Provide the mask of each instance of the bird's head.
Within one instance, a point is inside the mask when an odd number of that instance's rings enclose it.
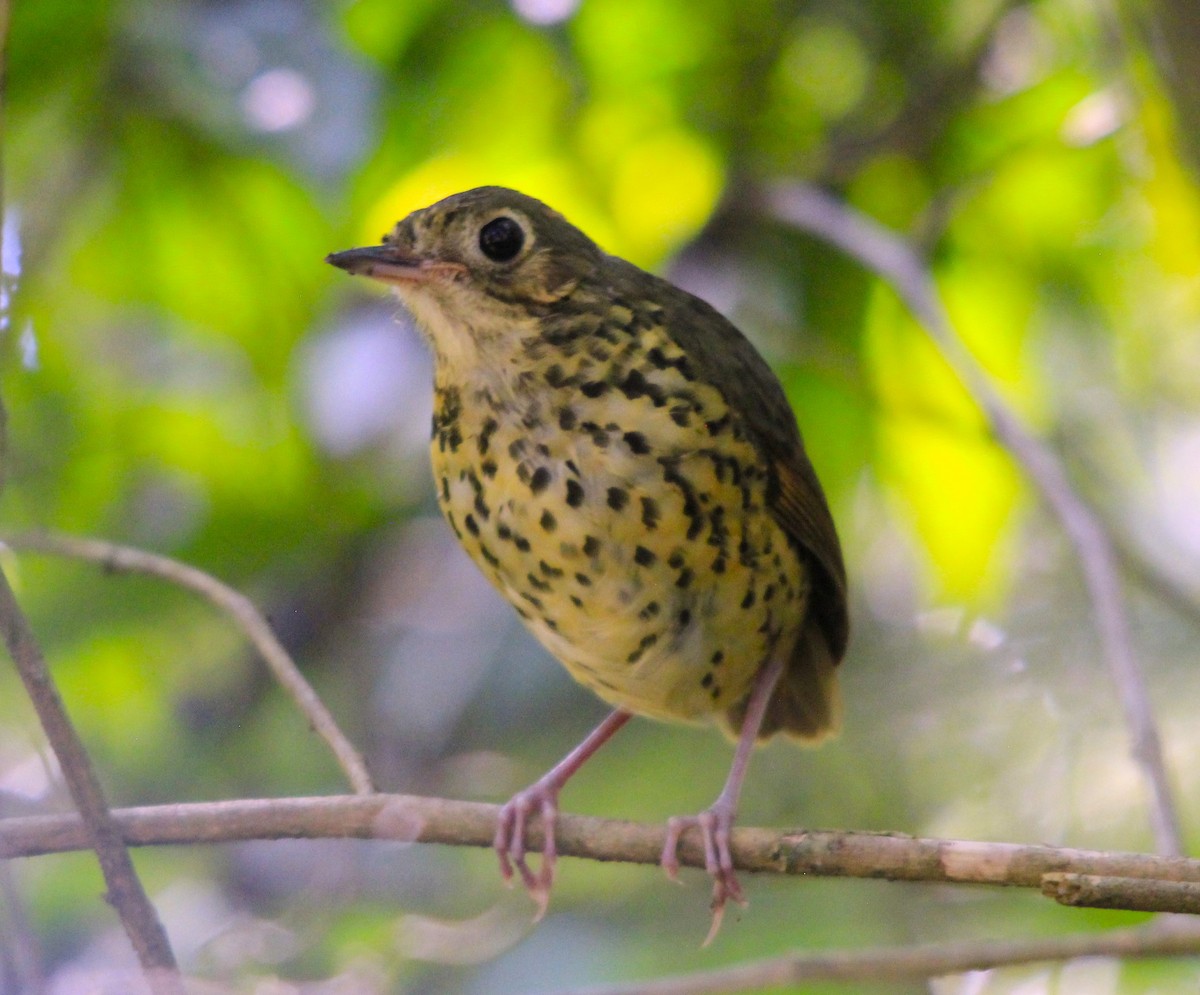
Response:
[[[366,276],[389,285],[415,318],[440,355],[457,354],[466,346],[474,354],[487,338],[516,336],[550,306],[570,294],[599,264],[604,255],[591,239],[542,202],[513,190],[499,187],[480,187],[452,196],[413,213],[396,224],[379,245],[346,250],[329,255],[326,261],[352,274]]]

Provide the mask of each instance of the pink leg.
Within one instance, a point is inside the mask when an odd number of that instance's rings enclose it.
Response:
[[[730,847],[730,837],[749,760],[771,696],[783,672],[786,661],[785,654],[776,653],[754,679],[732,766],[723,788],[711,807],[695,816],[673,817],[668,820],[666,839],[661,858],[661,865],[672,880],[676,879],[679,867],[677,850],[682,833],[693,826],[700,828],[704,845],[706,870],[713,879],[712,905],[713,921],[703,945],[710,943],[720,928],[726,903],[730,899],[742,905],[747,903],[735,874]]]
[[[500,810],[494,844],[499,859],[502,878],[511,883],[514,864],[527,890],[539,907],[534,922],[545,914],[553,881],[557,854],[556,849],[555,830],[558,812],[558,795],[564,785],[595,752],[632,717],[629,712],[618,709],[609,714],[582,742],[541,778],[529,787],[513,796]],[[541,868],[536,875],[526,861],[525,836],[527,822],[534,813],[540,813],[544,837]]]

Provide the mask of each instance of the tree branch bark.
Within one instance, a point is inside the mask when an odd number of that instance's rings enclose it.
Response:
[[[71,723],[38,644],[4,574],[0,570],[0,626],[6,646],[35,709],[41,725],[56,756],[79,817],[73,820],[80,831],[80,849],[93,848],[98,858],[107,889],[106,899],[113,905],[134,948],[151,989],[158,995],[183,995],[183,986],[167,935],[141,883],[124,842],[122,830],[108,808],[100,783],[81,739]]]
[[[917,980],[998,967],[1099,956],[1137,958],[1186,955],[1200,952],[1200,923],[1165,920],[1149,926],[1051,938],[1002,941],[969,941],[904,947],[794,954],[715,970],[630,984],[619,984],[561,991],[556,995],[715,995],[816,982],[897,982]]]
[[[737,827],[733,830],[732,849],[736,869],[747,872],[1043,888],[1067,875],[1088,875],[1109,881],[1104,907],[1147,910],[1145,883],[1183,883],[1200,887],[1200,859],[1007,843],[922,838],[890,833]],[[497,805],[397,794],[261,799],[166,805],[115,810],[111,816],[128,846],[191,845],[255,840],[352,838],[481,847],[491,847],[499,809]],[[581,858],[659,865],[666,826],[565,814],[560,817],[557,836],[559,854]],[[0,858],[29,857],[87,848],[85,827],[73,814],[0,819]],[[1182,889],[1160,889],[1161,898],[1152,911],[1189,911],[1197,888]],[[681,864],[703,869],[705,856],[698,833],[689,829],[683,836],[679,850]],[[526,836],[530,850],[541,849],[541,820],[534,820]],[[1129,904],[1122,904],[1121,879],[1136,883],[1127,887]]]

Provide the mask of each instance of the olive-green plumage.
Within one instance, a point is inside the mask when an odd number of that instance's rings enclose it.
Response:
[[[392,284],[427,338],[436,357],[432,463],[441,509],[464,547],[541,641],[575,678],[621,709],[658,718],[692,720],[713,716],[737,731],[751,682],[773,652],[794,647],[757,736],[780,731],[813,740],[837,725],[836,665],[847,645],[845,574],[835,528],[784,393],[764,361],[736,328],[709,306],[671,284],[607,254],[547,205],[512,190],[487,186],[454,196],[404,218],[378,247],[339,253],[331,262]]]

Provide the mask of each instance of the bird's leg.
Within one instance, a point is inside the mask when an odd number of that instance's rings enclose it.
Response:
[[[713,879],[712,909],[713,921],[703,945],[709,944],[718,932],[728,899],[745,906],[746,901],[734,871],[730,845],[730,838],[741,790],[751,754],[769,702],[786,664],[786,655],[777,651],[756,676],[752,685],[733,762],[723,789],[710,807],[696,816],[670,818],[667,823],[666,839],[660,863],[670,879],[676,880],[679,867],[677,850],[682,832],[694,826],[700,829],[704,845],[706,870]]]
[[[512,881],[514,864],[526,889],[539,907],[534,922],[543,916],[547,908],[557,857],[555,833],[558,810],[558,794],[566,783],[593,754],[631,718],[631,713],[618,709],[612,712],[577,746],[541,778],[512,797],[500,810],[494,844],[499,859],[502,876],[507,883]],[[541,816],[544,839],[539,873],[533,873],[526,860],[525,833],[530,817],[535,813]]]

